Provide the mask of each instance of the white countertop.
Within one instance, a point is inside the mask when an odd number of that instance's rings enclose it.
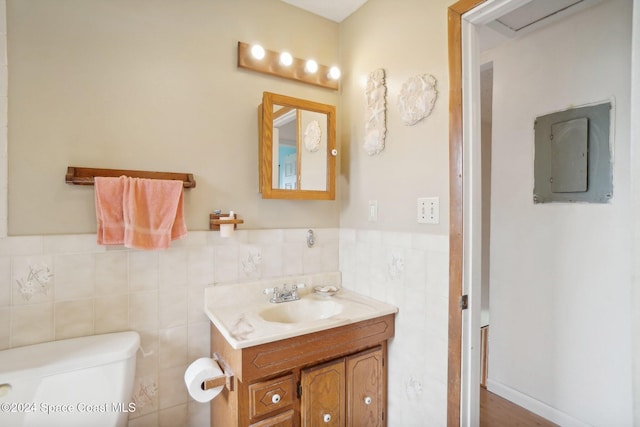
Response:
[[[343,288],[332,297],[315,295],[311,289],[305,288],[300,291],[301,299],[332,301],[342,306],[341,312],[329,318],[297,323],[283,323],[266,321],[258,314],[263,310],[286,304],[295,304],[301,301],[294,301],[275,304],[269,302],[269,296],[262,293],[266,284],[256,282],[248,284],[236,284],[214,285],[206,288],[204,307],[207,316],[234,349],[240,349],[328,329],[399,312],[398,308],[394,306]]]

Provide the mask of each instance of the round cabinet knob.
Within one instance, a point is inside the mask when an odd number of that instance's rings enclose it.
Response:
[[[338,152],[337,149],[333,149],[332,148],[331,153],[334,157],[337,156]]]
[[[331,416],[330,414],[324,414],[323,419],[324,423],[328,423],[330,422],[332,417]]]
[[[282,397],[278,394],[274,394],[272,397],[272,403],[276,404],[280,402],[281,398]]]
[[[370,405],[372,402],[372,401],[371,397],[368,396],[364,398],[364,402],[366,405]]]

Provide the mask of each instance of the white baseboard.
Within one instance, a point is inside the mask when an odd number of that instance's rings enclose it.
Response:
[[[561,411],[505,385],[494,381],[488,377],[487,382],[487,389],[491,392],[518,405],[550,421],[563,427],[589,427],[589,425],[582,422]]]

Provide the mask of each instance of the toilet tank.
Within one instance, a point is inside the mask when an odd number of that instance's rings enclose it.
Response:
[[[130,401],[135,373],[136,352],[139,347],[140,338],[137,332],[122,332],[62,340],[9,349],[0,352],[0,426],[100,426],[109,427],[126,425],[129,413],[135,411],[135,405]]]

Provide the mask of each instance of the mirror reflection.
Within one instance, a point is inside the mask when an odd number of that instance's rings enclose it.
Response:
[[[273,161],[274,159],[273,171],[278,173],[273,173],[273,180],[272,184],[273,188],[285,189],[289,190],[298,188],[298,162],[297,158],[298,110],[282,106],[274,105],[273,134]]]
[[[273,108],[273,172],[273,178],[272,187],[287,190],[297,190],[295,189],[326,191],[327,187],[326,167],[327,161],[327,114],[279,105],[275,104]]]
[[[264,92],[261,114],[261,137],[260,146],[261,188],[264,198],[323,199],[335,199],[335,151],[335,114],[335,107],[310,101]]]

